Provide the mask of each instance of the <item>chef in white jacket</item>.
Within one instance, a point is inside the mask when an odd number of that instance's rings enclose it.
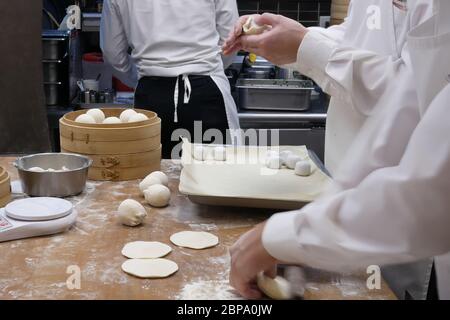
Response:
[[[289,66],[312,78],[326,93],[332,95],[328,111],[325,147],[325,166],[334,175],[362,125],[371,114],[375,104],[405,71],[405,60],[408,54],[408,49],[405,45],[407,32],[430,15],[430,0],[409,0],[406,6],[406,1],[380,0],[359,0],[350,2],[348,18],[343,24],[326,29],[314,27],[306,28],[297,22],[281,16],[271,14],[255,15],[255,21],[259,24],[272,25],[272,30],[256,36],[241,36],[241,26],[247,18],[242,17],[224,46],[224,53],[228,54],[237,50],[242,49],[256,53],[279,65],[294,64]]]
[[[435,256],[435,266],[440,299],[450,299],[450,257],[450,234],[448,230],[450,223],[450,145],[448,120],[450,112],[450,1],[444,0],[429,1],[433,8],[433,16],[413,29],[409,34],[408,40],[411,74],[397,83],[396,89],[387,93],[387,98],[375,103],[381,112],[369,118],[362,128],[344,161],[345,165],[339,172],[331,188],[317,201],[298,211],[277,214],[242,237],[231,249],[232,263],[230,282],[246,297],[257,297],[261,294],[251,286],[256,274],[262,270],[272,274],[276,264],[280,262],[303,265],[334,271],[346,271],[373,265],[385,265],[409,262]],[[412,99],[403,104],[389,98],[395,91],[409,89],[408,78],[413,80],[416,90],[416,103]],[[348,175],[352,170],[358,173],[354,176]]]
[[[209,129],[216,129],[220,132],[224,141],[228,128],[234,133],[239,128],[239,124],[236,106],[231,95],[229,82],[224,73],[224,68],[231,64],[232,59],[222,59],[221,46],[238,18],[237,4],[235,0],[167,0],[163,1],[151,0],[104,0],[101,27],[101,47],[106,61],[112,65],[121,80],[136,88],[135,97],[135,106],[155,111],[162,120],[162,136],[163,158],[170,158],[174,147],[178,144],[178,136],[172,137],[179,129],[186,129],[192,140],[202,142],[202,137],[194,137],[194,122],[201,121],[203,132]],[[127,53],[130,47],[131,54]]]

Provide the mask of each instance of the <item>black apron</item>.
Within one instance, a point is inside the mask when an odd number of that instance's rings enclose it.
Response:
[[[162,157],[165,159],[178,158],[180,149],[175,147],[180,144],[180,133],[184,131],[177,129],[184,129],[189,133],[191,142],[200,143],[225,143],[228,126],[227,118],[223,96],[214,81],[209,76],[189,75],[189,80],[191,88],[189,101],[186,103],[184,99],[186,89],[183,83],[182,76],[176,77],[144,77],[140,79],[135,94],[135,107],[156,112],[162,121],[162,130],[161,134],[162,148]],[[209,129],[218,129],[222,134],[224,141],[207,141],[203,140],[203,133]],[[177,82],[177,78],[179,83],[178,90],[178,105],[175,110],[174,96],[174,92]],[[201,136],[194,132],[194,123],[201,120]]]

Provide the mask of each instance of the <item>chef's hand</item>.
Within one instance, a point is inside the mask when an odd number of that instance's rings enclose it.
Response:
[[[276,65],[282,65],[296,62],[297,58],[297,53],[301,43],[308,30],[301,24],[296,21],[280,15],[276,15],[268,13],[261,15],[254,15],[254,21],[259,25],[268,25],[272,28],[259,35],[242,35],[242,27],[249,16],[244,16],[239,19],[229,37],[225,42],[223,46],[223,53],[227,55],[239,50],[244,50],[265,58]]]
[[[265,224],[264,222],[243,235],[230,249],[231,260],[230,283],[242,296],[248,299],[257,299],[262,297],[262,293],[258,289],[256,283],[256,276],[263,270],[267,276],[274,278],[276,275],[277,260],[268,254],[262,243],[262,234]]]

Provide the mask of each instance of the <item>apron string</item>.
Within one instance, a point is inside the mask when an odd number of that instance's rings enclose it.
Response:
[[[189,76],[185,74],[182,75],[182,80],[184,84],[184,97],[183,101],[185,105],[186,104],[189,103],[192,91],[191,82],[190,84]],[[177,77],[174,93],[174,109],[175,107],[174,114],[174,122],[177,123],[178,121],[178,112],[177,114],[179,95],[179,77]]]

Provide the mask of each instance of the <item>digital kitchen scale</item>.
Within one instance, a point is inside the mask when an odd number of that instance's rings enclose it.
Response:
[[[68,201],[63,199],[47,197],[36,197],[17,200],[8,204],[5,208],[0,208],[0,242],[32,237],[54,234],[66,231],[75,221],[78,213],[73,209],[73,205]]]

